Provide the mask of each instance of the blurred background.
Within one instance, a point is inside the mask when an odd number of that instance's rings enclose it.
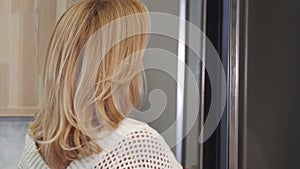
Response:
[[[300,91],[300,68],[298,64],[300,60],[299,42],[300,36],[300,2],[295,0],[154,0],[142,0],[151,12],[159,12],[171,14],[187,20],[199,28],[208,38],[218,53],[226,74],[227,84],[227,100],[221,121],[211,137],[201,145],[198,140],[201,129],[207,118],[211,100],[211,90],[210,78],[207,73],[204,64],[195,53],[186,46],[179,43],[177,39],[159,35],[152,34],[147,48],[159,48],[173,53],[180,60],[185,62],[192,72],[199,86],[199,108],[197,119],[191,119],[192,113],[189,109],[189,95],[186,91],[183,96],[179,95],[179,87],[177,83],[185,84],[185,92],[188,88],[187,74],[179,67],[177,62],[169,62],[171,68],[177,76],[176,80],[164,72],[152,69],[146,71],[148,93],[155,89],[161,89],[165,94],[168,102],[164,111],[159,118],[148,123],[161,133],[167,130],[175,121],[177,125],[172,134],[165,138],[169,144],[174,140],[184,140],[171,149],[178,160],[186,169],[272,169],[299,168],[298,164],[300,149],[300,129],[298,125],[300,117],[300,110],[298,106]],[[77,0],[53,0],[49,1],[37,0],[0,0],[0,165],[7,169],[15,169],[21,154],[28,122],[32,121],[32,114],[39,110],[41,93],[40,80],[43,60],[52,31],[56,22],[66,9]],[[178,37],[183,35],[185,42],[189,42],[194,35],[188,25],[178,20],[177,27]],[[205,59],[207,46],[204,40],[199,36],[198,52],[203,54]],[[187,136],[182,134],[190,123],[195,120]],[[142,109],[150,108],[150,102],[146,101]],[[183,104],[183,115],[179,108],[179,104]]]

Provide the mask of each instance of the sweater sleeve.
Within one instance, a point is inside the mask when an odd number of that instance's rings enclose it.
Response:
[[[176,160],[172,152],[169,147],[164,140],[155,130],[149,128],[145,128],[130,132],[127,136],[118,143],[114,150],[111,151],[104,156],[104,158],[100,159],[94,164],[93,169],[104,169],[108,168],[125,169],[154,169],[182,169],[182,167]]]

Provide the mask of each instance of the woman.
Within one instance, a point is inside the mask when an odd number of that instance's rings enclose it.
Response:
[[[46,56],[43,75],[43,83],[44,93],[42,110],[35,115],[35,119],[29,126],[28,134],[26,136],[25,147],[18,168],[43,168],[60,169],[67,168],[71,169],[76,168],[114,169],[151,168],[161,169],[166,168],[182,168],[176,161],[167,144],[157,132],[145,123],[126,117],[141,100],[143,91],[142,52],[146,45],[147,37],[148,18],[146,14],[147,10],[143,4],[137,0],[83,0],[73,5],[59,20],[53,33]]]

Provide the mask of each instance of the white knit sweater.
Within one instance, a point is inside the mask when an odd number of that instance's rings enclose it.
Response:
[[[97,141],[98,145],[102,148],[102,152],[99,154],[95,154],[89,157],[73,160],[67,168],[68,169],[182,169],[182,167],[176,160],[168,145],[158,132],[145,123],[129,118],[125,118],[120,124],[118,128],[113,131],[107,129],[100,131]],[[35,143],[28,135],[26,135],[25,146],[18,168],[25,169],[49,169],[49,168],[42,158],[37,150]]]

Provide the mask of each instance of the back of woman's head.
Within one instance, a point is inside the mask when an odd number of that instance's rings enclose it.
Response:
[[[99,132],[101,127],[105,127],[115,129],[126,114],[132,111],[132,105],[136,105],[141,99],[143,91],[143,78],[141,70],[142,64],[142,52],[138,52],[145,48],[147,37],[146,33],[148,25],[147,10],[145,6],[138,0],[82,0],[68,9],[58,22],[53,33],[46,56],[43,75],[43,90],[44,88],[42,110],[35,115],[35,120],[29,125],[29,133],[39,146],[41,154],[48,165],[52,168],[64,168],[72,160],[81,156],[88,156],[94,153],[98,153],[102,150],[95,142],[93,136],[94,132]]]

